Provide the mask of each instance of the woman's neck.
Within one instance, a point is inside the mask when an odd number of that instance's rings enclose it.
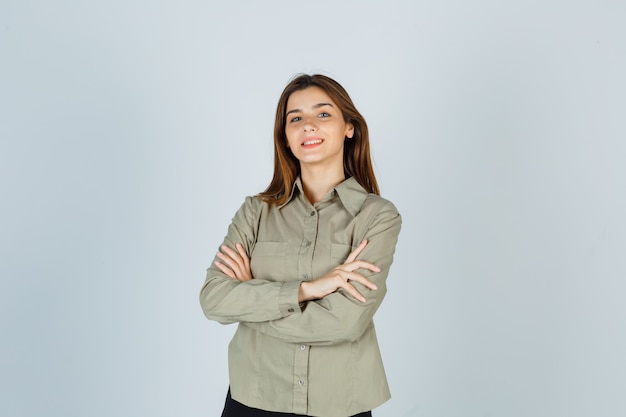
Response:
[[[316,169],[313,167],[301,167],[301,179],[305,195],[311,204],[314,204],[322,200],[327,193],[333,188],[345,180],[344,170],[343,172],[343,165],[340,170],[336,169],[330,171],[326,166],[322,169]]]

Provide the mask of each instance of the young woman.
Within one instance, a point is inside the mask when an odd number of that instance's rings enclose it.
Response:
[[[389,399],[390,395],[373,324],[373,317],[386,292],[386,282],[401,225],[401,217],[392,203],[380,197],[370,158],[368,129],[365,121],[341,85],[324,75],[300,75],[292,80],[282,93],[277,108],[274,135],[275,163],[273,179],[264,192],[247,198],[234,217],[201,291],[200,300],[205,316],[224,324],[238,322],[238,328],[229,346],[230,387],[222,417],[271,416],[317,416],[330,417],[371,416],[370,410]]]

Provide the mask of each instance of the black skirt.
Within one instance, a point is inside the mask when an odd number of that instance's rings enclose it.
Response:
[[[267,411],[249,407],[234,400],[231,396],[230,390],[229,388],[227,395],[224,408],[221,417],[306,417],[306,416],[298,414]],[[367,411],[353,416],[351,417],[372,417],[371,411]]]

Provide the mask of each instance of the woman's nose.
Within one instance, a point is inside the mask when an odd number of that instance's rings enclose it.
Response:
[[[307,132],[312,132],[316,130],[316,126],[311,119],[306,119],[304,125],[304,131]]]

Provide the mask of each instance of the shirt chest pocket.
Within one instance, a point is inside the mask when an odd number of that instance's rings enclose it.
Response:
[[[345,244],[337,244],[333,243],[331,246],[331,263],[333,267],[344,263],[347,258],[352,250],[352,246]]]
[[[252,275],[255,279],[262,279],[272,281],[285,281],[289,279],[286,275],[286,254],[288,247],[288,242],[257,242],[252,252],[250,263]]]

